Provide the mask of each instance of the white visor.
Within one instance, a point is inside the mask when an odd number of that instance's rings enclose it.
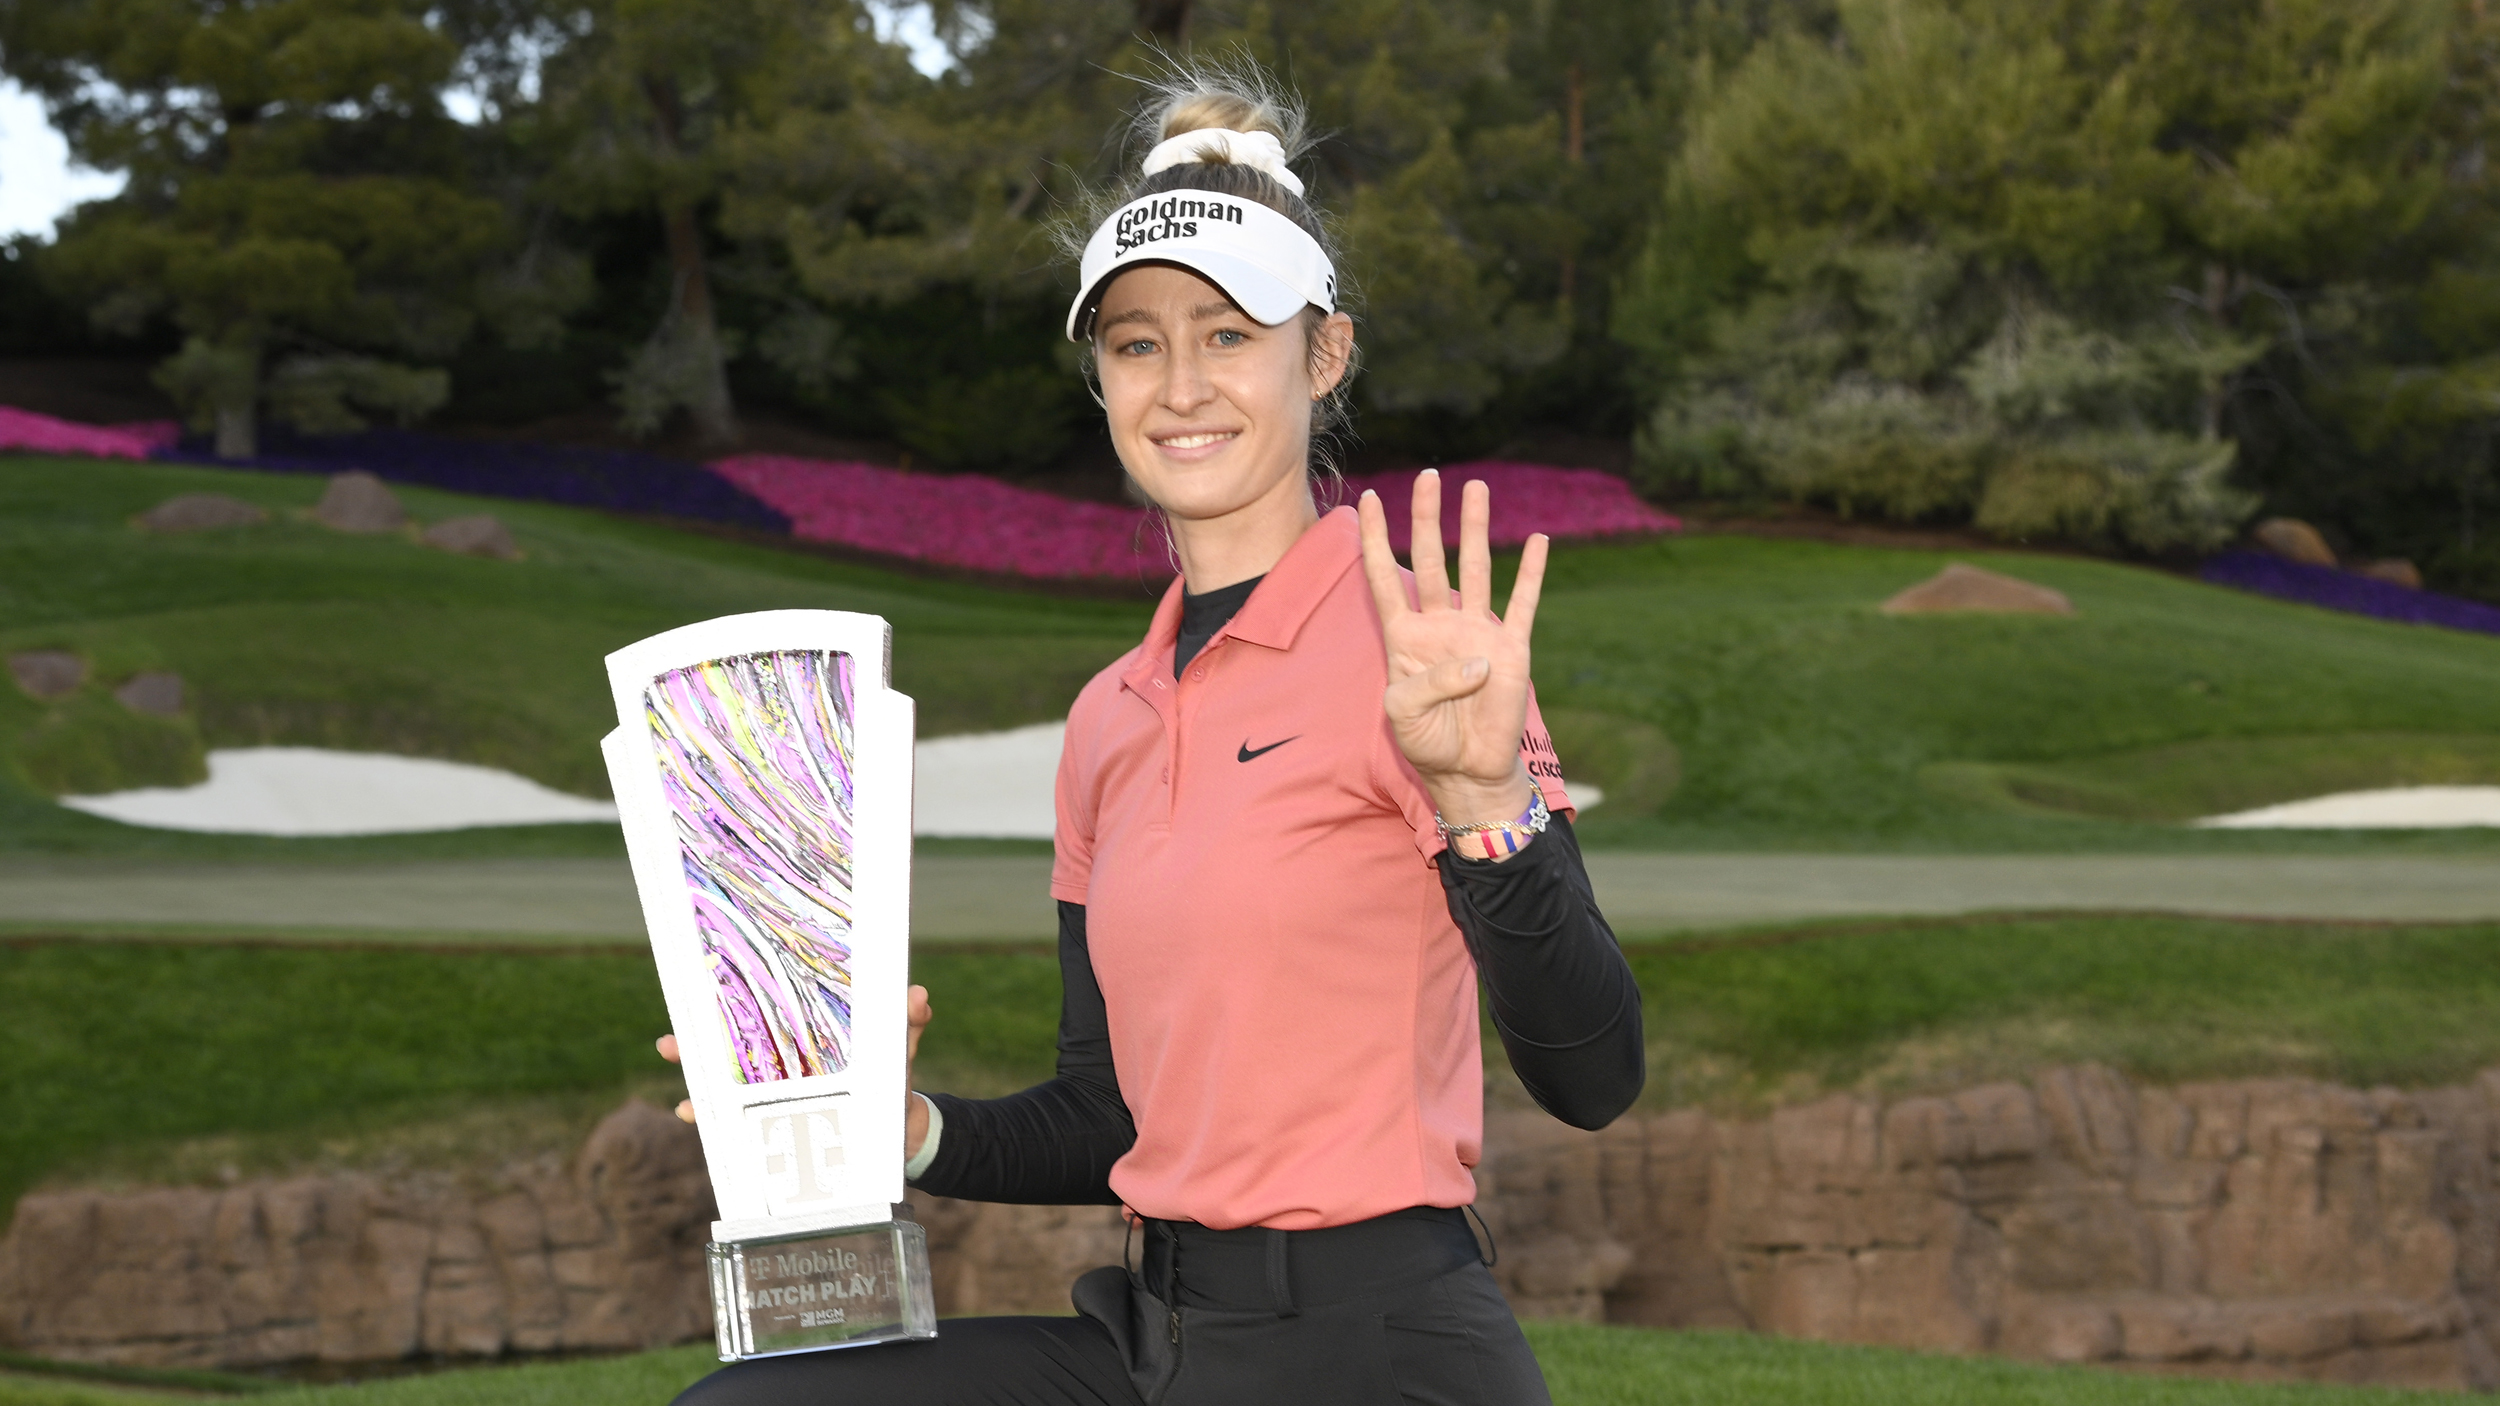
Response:
[[[1094,310],[1110,280],[1130,266],[1152,262],[1174,263],[1205,276],[1262,326],[1282,325],[1308,305],[1335,312],[1337,287],[1331,263],[1317,241],[1294,221],[1255,201],[1214,192],[1184,189],[1142,198],[1120,208],[1095,231],[1082,255],[1080,292],[1070,306],[1067,338],[1081,343],[1091,335]]]

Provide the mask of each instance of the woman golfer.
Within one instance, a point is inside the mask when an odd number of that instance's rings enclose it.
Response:
[[[1355,356],[1327,234],[1291,169],[1300,115],[1260,84],[1187,74],[1164,90],[1141,178],[1086,244],[1067,335],[1090,346],[1119,458],[1167,522],[1181,570],[1140,645],[1092,679],[1071,710],[1057,786],[1056,868],[1064,997],[1056,1078],[1004,1099],[911,1094],[907,1176],[931,1194],[991,1201],[1126,1206],[1143,1242],[1132,1266],[1098,1269],[1075,1284],[1076,1316],[949,1319],[936,1340],[751,1361],[720,1370],[679,1399],[702,1406],[1007,1403],[1023,1406],[1360,1406],[1404,1402],[1524,1406],[1549,1400],[1539,1369],[1464,1219],[1482,1142],[1478,977],[1513,1066],[1541,1107],[1577,1127],[1600,1128],[1629,1106],[1644,1080],[1638,992],[1591,894],[1530,685],[1530,640],[1547,542],[1528,541],[1505,616],[1493,610],[1485,486],[1465,485],[1455,592],[1445,568],[1439,480],[1428,472],[1414,486],[1412,577],[1395,566],[1378,497],[1320,513],[1311,483],[1314,422],[1339,413]],[[931,1016],[914,987],[913,1039]]]

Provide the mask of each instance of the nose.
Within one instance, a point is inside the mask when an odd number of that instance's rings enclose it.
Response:
[[[1167,359],[1165,383],[1162,396],[1163,407],[1185,417],[1212,401],[1216,396],[1200,349],[1192,345],[1176,349]]]

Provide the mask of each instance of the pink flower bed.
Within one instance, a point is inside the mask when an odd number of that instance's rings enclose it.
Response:
[[[712,471],[791,519],[793,535],[921,561],[988,572],[1046,578],[1168,579],[1172,571],[1160,534],[1142,509],[1081,502],[975,475],[924,476],[864,464],[744,454],[714,462]],[[1535,531],[1566,539],[1674,532],[1681,523],[1638,499],[1623,481],[1602,472],[1521,463],[1485,462],[1444,467],[1444,537],[1456,542],[1460,484],[1482,478],[1493,492],[1492,540],[1496,546],[1517,546]],[[1366,488],[1380,492],[1388,506],[1392,542],[1403,553],[1409,544],[1408,504],[1414,471],[1349,478],[1344,497],[1350,503]]]
[[[926,476],[864,464],[758,454],[716,460],[709,467],[731,484],[789,518],[793,536],[942,565],[1039,578],[1168,578],[1172,572],[1159,535],[1139,508],[1080,502],[974,475]]]
[[[1535,533],[1566,539],[1680,532],[1681,521],[1639,499],[1622,479],[1601,471],[1502,461],[1480,461],[1441,467],[1444,546],[1455,550],[1463,485],[1474,479],[1488,484],[1491,512],[1487,536],[1495,548],[1517,547]],[[1351,504],[1367,489],[1382,495],[1392,546],[1402,554],[1410,548],[1412,487],[1419,470],[1347,477],[1343,499]]]
[[[133,459],[144,459],[179,439],[181,427],[173,421],[151,422],[105,427],[88,425],[0,405],[0,450]]]

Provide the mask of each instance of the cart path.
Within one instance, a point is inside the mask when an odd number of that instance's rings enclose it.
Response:
[[[1597,852],[1588,861],[1606,915],[1623,935],[1843,917],[1941,915],[1997,910],[2167,911],[2255,917],[2427,921],[2500,920],[2500,861],[2477,857],[1692,855]],[[641,919],[628,872],[622,860],[578,859],[322,865],[134,865],[126,861],[0,860],[0,933],[40,931],[45,924],[303,933],[391,940],[461,934],[557,943],[640,941]],[[915,866],[915,933],[926,941],[1044,941],[1056,935],[1046,856],[922,855]]]

